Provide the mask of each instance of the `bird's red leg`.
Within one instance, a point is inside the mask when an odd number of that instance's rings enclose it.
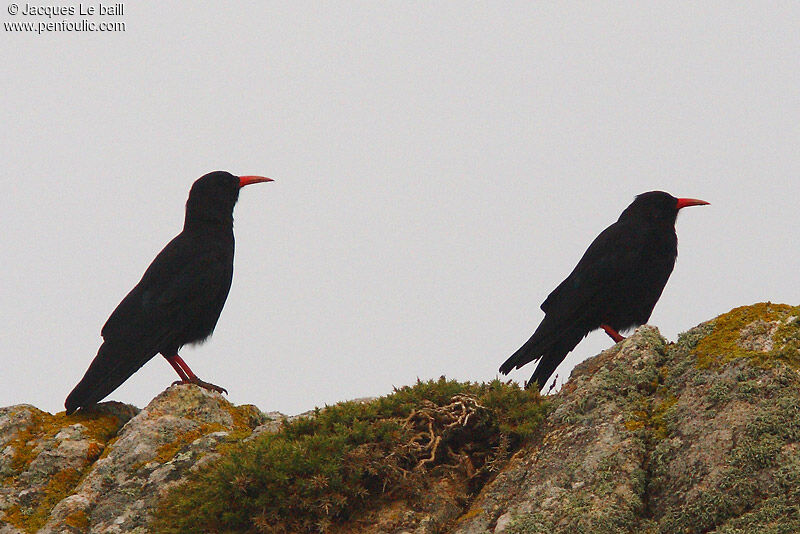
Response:
[[[172,366],[181,378],[181,382],[185,382],[189,380],[189,378],[187,375],[177,362],[176,359],[177,355],[173,356],[164,356],[165,358]]]
[[[615,344],[625,339],[625,337],[621,335],[614,329],[608,325],[602,323],[601,328],[614,340]]]
[[[227,390],[224,388],[204,381],[198,378],[191,370],[184,360],[178,355],[178,354],[172,355],[174,356],[165,357],[177,372],[182,379],[173,383],[173,384],[194,384],[209,390],[211,390],[227,394]]]

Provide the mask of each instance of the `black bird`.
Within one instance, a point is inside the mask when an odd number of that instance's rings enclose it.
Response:
[[[162,354],[180,376],[180,383],[192,383],[208,389],[225,392],[224,388],[200,380],[177,353],[183,345],[203,341],[212,334],[228,295],[232,280],[234,255],[233,210],[242,187],[255,183],[273,181],[269,178],[257,176],[235,176],[227,172],[218,171],[204,175],[193,184],[186,205],[184,229],[155,257],[140,281],[120,303],[102,328],[103,342],[84,376],[67,397],[65,404],[67,414],[96,403],[108,395],[158,353]]]
[[[653,191],[641,194],[625,209],[616,222],[607,228],[594,240],[570,275],[550,294],[541,306],[546,315],[529,340],[501,365],[500,370],[504,375],[534,360],[540,360],[526,388],[535,385],[541,390],[550,376],[567,355],[589,332],[602,327],[616,343],[624,339],[618,332],[647,322],[672,272],[677,255],[677,238],[674,226],[679,210],[685,207],[710,204],[702,200],[686,198],[676,198],[665,192]]]

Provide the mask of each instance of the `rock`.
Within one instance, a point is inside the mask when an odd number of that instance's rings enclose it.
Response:
[[[576,367],[569,382],[554,399],[556,406],[544,427],[542,437],[517,454],[494,480],[486,485],[451,532],[462,534],[501,532],[505,534],[590,532],[595,533],[789,533],[800,532],[800,337],[800,308],[766,303],[736,309],[682,335],[677,343],[667,343],[653,327],[641,327],[630,338]]]
[[[178,481],[200,460],[216,451],[217,446],[233,434],[248,435],[256,425],[264,421],[249,407],[235,408],[218,393],[191,386],[180,385],[171,387],[157,397],[122,429],[107,456],[99,460],[71,497],[58,504],[53,510],[49,521],[40,533],[63,533],[70,524],[70,518],[85,516],[93,532],[124,533],[145,528],[149,522],[152,509],[163,492]]]
[[[79,479],[100,456],[117,432],[138,410],[130,406],[112,402],[98,405],[90,411],[68,417],[63,413],[52,415],[29,405],[20,405],[0,409],[0,475],[4,483],[0,487],[0,510],[4,511],[5,524],[0,520],[0,532],[14,532],[9,523],[28,531],[35,531],[45,523],[53,506],[72,492]]]
[[[281,429],[282,423],[288,419],[284,414],[276,411],[272,411],[263,414],[266,421],[255,428],[251,434],[251,435],[244,439],[249,442],[264,433],[271,434],[277,433]]]
[[[469,519],[460,523],[454,532],[462,533],[495,532],[557,532],[573,530],[579,525],[587,532],[623,532],[615,529],[630,524],[629,532],[644,532],[649,525],[645,515],[646,504],[644,500],[646,444],[637,433],[630,430],[625,424],[646,407],[647,397],[655,392],[659,367],[666,351],[666,343],[655,328],[643,327],[625,341],[576,367],[569,382],[557,397],[557,405],[549,417],[540,440],[536,444],[517,453],[497,478],[485,487],[474,503]]]
[[[577,366],[560,392],[549,397],[551,411],[536,436],[473,488],[454,476],[427,479],[425,493],[413,502],[378,498],[348,523],[331,523],[323,528],[329,533],[571,534],[575,533],[732,534],[800,532],[800,307],[764,303],[736,309],[682,334],[676,343],[668,343],[652,326],[643,326],[626,340]],[[219,445],[279,431],[287,417],[276,412],[265,414],[251,405],[235,407],[218,394],[191,386],[170,386],[143,410],[111,401],[69,416],[45,413],[28,404],[0,408],[0,534],[43,533],[150,533],[155,507],[168,490],[180,484],[192,472],[220,457]],[[298,417],[315,417],[316,410]]]
[[[2,508],[5,512],[4,523],[0,523],[0,532],[15,532],[14,527],[30,532],[55,533],[74,532],[111,533],[146,532],[152,508],[166,489],[177,483],[195,466],[213,456],[218,445],[226,440],[244,438],[267,419],[253,406],[234,407],[219,394],[192,386],[173,386],[158,396],[142,411],[117,403],[104,403],[89,411],[82,411],[68,417],[61,413],[54,416],[25,405],[0,410],[0,444],[3,448],[2,473],[12,482],[2,485]]]

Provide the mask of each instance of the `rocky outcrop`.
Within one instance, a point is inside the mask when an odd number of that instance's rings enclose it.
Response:
[[[66,416],[62,413],[53,416],[26,405],[14,406],[0,411],[0,446],[3,452],[0,472],[4,477],[0,507],[5,513],[0,533],[31,532],[53,533],[80,532],[134,533],[147,532],[153,508],[164,491],[180,481],[187,471],[214,459],[219,444],[249,436],[256,427],[269,422],[269,418],[252,406],[235,407],[219,395],[196,387],[179,385],[171,387],[157,397],[143,410],[117,403],[103,403],[91,411]]]
[[[447,478],[434,485],[444,496],[421,508],[377,499],[373,508],[360,514],[358,524],[329,524],[328,532],[444,533],[710,533],[800,533],[800,308],[766,303],[740,308],[694,328],[671,344],[647,325],[624,341],[577,366],[560,393],[549,397],[550,412],[539,431],[480,487],[471,488],[471,494],[447,496]],[[165,493],[180,484],[187,474],[216,459],[227,445],[280,429],[281,414],[264,414],[252,406],[235,407],[218,394],[188,386],[172,386],[142,410],[118,403],[103,403],[91,412],[50,415],[26,404],[0,409],[0,534],[28,532],[64,533],[151,532],[153,514]]]
[[[0,489],[0,509],[5,512],[5,523],[0,519],[0,533],[5,534],[36,530],[45,523],[54,505],[71,493],[83,474],[104,454],[109,443],[125,423],[138,412],[136,408],[118,403],[105,403],[89,413],[67,417],[62,414],[54,416],[28,405],[20,405],[0,409],[0,478],[3,483]]]
[[[652,326],[641,327],[633,336],[576,367],[557,399],[540,439],[517,454],[498,477],[485,487],[451,532],[462,534],[485,533],[699,533],[800,533],[800,308],[780,305],[761,304],[737,309],[685,333],[674,343],[667,343]]]

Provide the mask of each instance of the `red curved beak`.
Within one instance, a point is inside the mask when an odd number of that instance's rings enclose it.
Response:
[[[270,178],[259,176],[240,176],[239,179],[239,188],[255,183],[264,182],[270,182],[275,180]]]
[[[710,203],[703,200],[688,198],[678,198],[677,200],[676,209],[679,210],[685,207],[701,205],[709,205]]]

